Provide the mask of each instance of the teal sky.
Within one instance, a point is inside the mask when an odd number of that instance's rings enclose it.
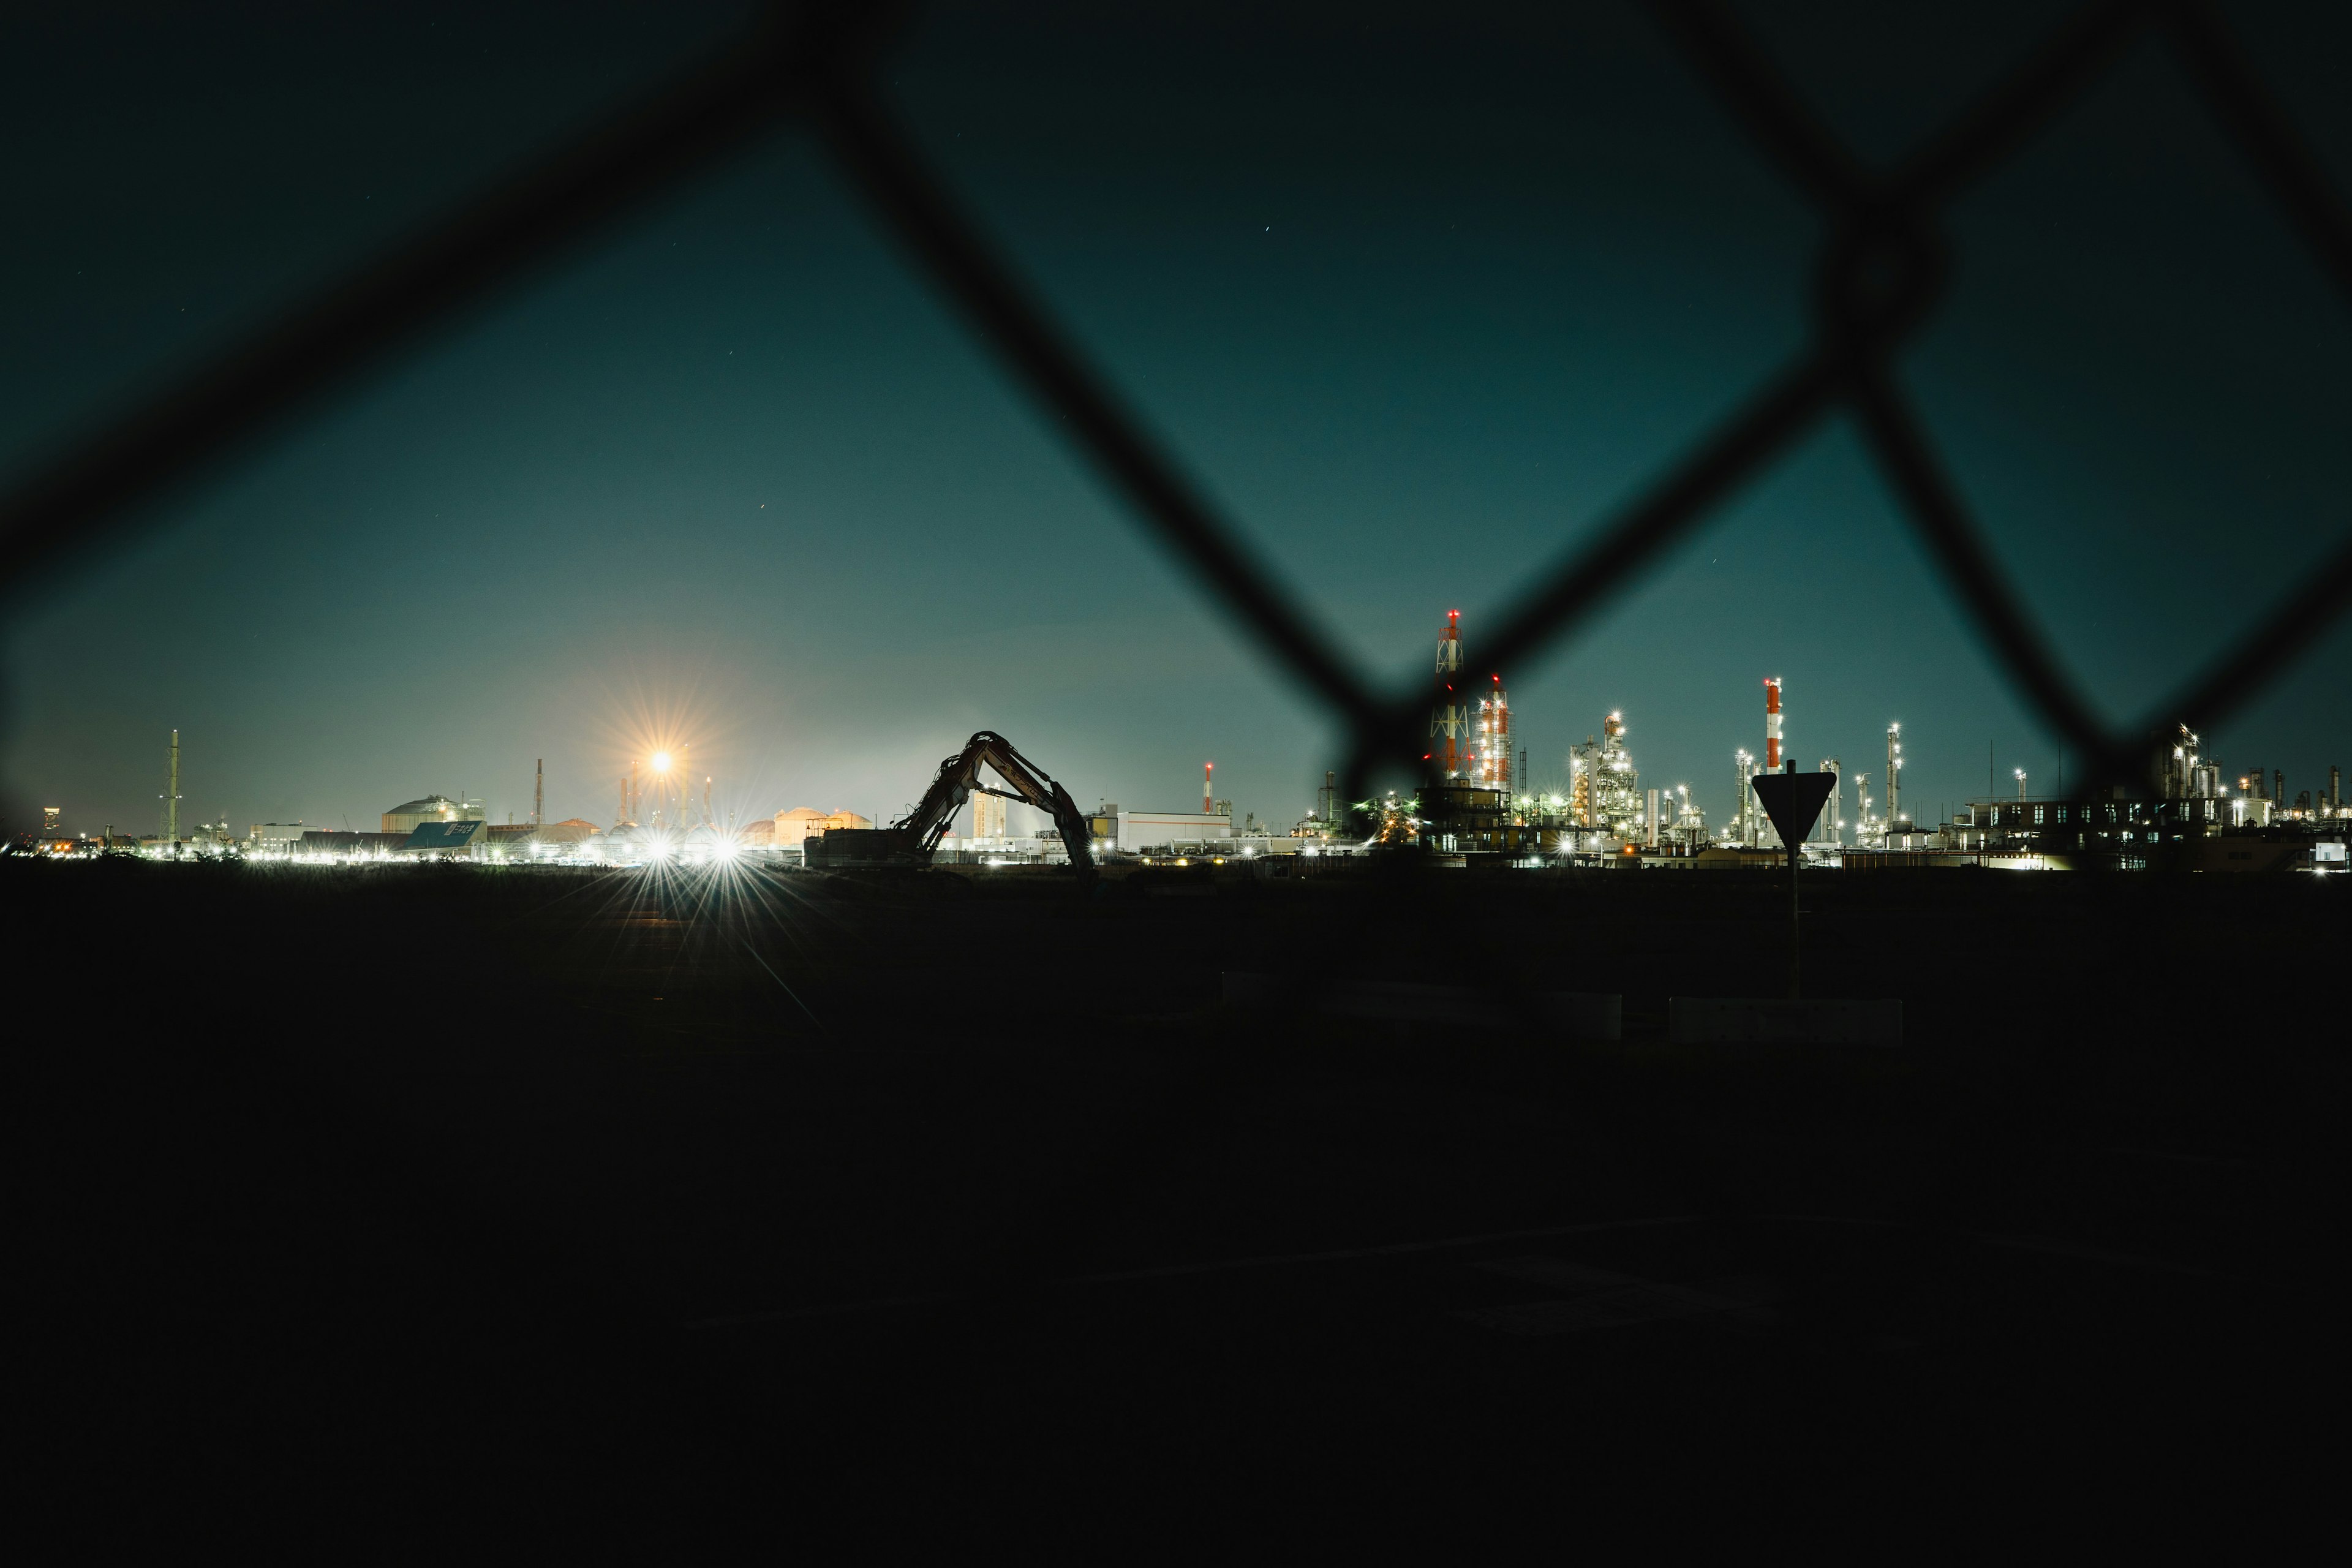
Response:
[[[1168,562],[908,268],[803,137],[784,132],[561,258],[146,508],[134,541],[76,561],[9,611],[0,665],[5,816],[60,804],[72,827],[152,830],[168,731],[181,730],[190,815],[365,826],[396,801],[463,788],[520,816],[545,757],[551,816],[610,820],[627,757],[658,741],[688,745],[729,809],[898,811],[971,730],[999,729],[1086,803],[1185,807],[1209,757],[1237,809],[1287,823],[1339,759],[1337,732]],[[936,6],[909,37],[888,89],[966,202],[1192,472],[1365,668],[1419,681],[1446,610],[1461,608],[1470,664],[1498,609],[1801,346],[1816,220],[1748,150],[1633,7],[1254,7]],[[2004,562],[2105,710],[2135,717],[2220,648],[2351,528],[2352,313],[2297,250],[2153,44],[1952,215],[1957,283],[1904,370]],[[18,241],[1,256],[0,463],[11,476],[361,257],[728,35],[739,7],[98,7],[0,25],[0,182]],[[1615,708],[1650,784],[1685,784],[1720,821],[1736,748],[1760,749],[1762,677],[1783,678],[1793,753],[1875,766],[1889,720],[1904,722],[1915,812],[1984,791],[1988,759],[2053,782],[2063,761],[1990,669],[1847,429],[1829,425],[1603,616],[1507,681],[1538,784]],[[1979,8],[1963,28],[1863,5],[1759,8],[1767,42],[1827,118],[1874,156],[1897,153],[2031,45],[2043,7]],[[2340,629],[2209,742],[2228,765],[2284,768],[2293,792],[2352,757]],[[2352,32],[2324,7],[2233,12],[2246,44],[2350,188]]]

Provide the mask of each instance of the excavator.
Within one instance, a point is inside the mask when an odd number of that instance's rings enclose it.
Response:
[[[1034,766],[999,734],[985,731],[975,733],[961,752],[944,761],[919,804],[908,815],[886,828],[830,830],[803,841],[804,862],[813,868],[928,865],[943,836],[970,795],[975,792],[1027,803],[1050,813],[1069,852],[1071,867],[1082,883],[1093,881],[1096,872],[1091,849],[1091,827],[1064,787]],[[1014,787],[1009,792],[977,782],[983,763]]]

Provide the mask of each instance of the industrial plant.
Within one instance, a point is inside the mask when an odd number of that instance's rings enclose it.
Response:
[[[60,806],[45,807],[40,830],[14,839],[10,852],[67,858],[236,858],[319,865],[415,862],[627,867],[740,863],[818,871],[910,865],[971,868],[1065,866],[1083,878],[1120,864],[1337,869],[1353,858],[1407,857],[1436,868],[1725,870],[1787,865],[1792,855],[1755,788],[1758,776],[1796,771],[1782,678],[1761,678],[1760,751],[1733,746],[1734,775],[1712,827],[1704,788],[1643,782],[1624,710],[1612,709],[1564,753],[1565,788],[1542,794],[1529,788],[1528,748],[1502,673],[1468,662],[1459,611],[1448,611],[1435,645],[1427,735],[1418,785],[1349,803],[1327,771],[1311,811],[1284,826],[1218,796],[1213,761],[1202,763],[1199,809],[1134,808],[1100,799],[1091,810],[998,735],[982,731],[941,764],[918,805],[889,824],[851,811],[797,805],[745,819],[715,805],[715,774],[693,768],[687,746],[646,752],[612,778],[614,818],[545,820],[545,763],[534,762],[530,820],[492,823],[480,797],[429,792],[373,811],[376,831],[276,822],[184,824],[181,734],[169,732],[153,834],[75,830]],[[2153,740],[2140,792],[2032,794],[2024,769],[1937,821],[1918,820],[1905,805],[1903,725],[1886,724],[1883,757],[1857,767],[1823,756],[1813,770],[1826,803],[1793,850],[1807,867],[1847,870],[1949,868],[2343,872],[2352,822],[2333,765],[2323,789],[2289,793],[2284,770],[2251,766],[2232,773],[2187,723]],[[1008,804],[1034,809],[1049,826],[1014,832]]]

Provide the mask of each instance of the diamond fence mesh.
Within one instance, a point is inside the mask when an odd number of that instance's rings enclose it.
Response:
[[[1358,668],[1203,496],[963,211],[878,91],[879,72],[906,27],[905,5],[781,5],[726,53],[593,130],[464,211],[381,256],[34,475],[0,505],[0,590],[19,595],[110,533],[136,526],[135,506],[236,441],[258,435],[305,398],[596,224],[786,122],[808,127],[934,284],[1200,587],[1346,727],[1349,799],[1383,763],[1418,764],[1425,744],[1427,691],[1387,692]],[[1907,520],[2013,691],[2074,756],[2086,786],[2138,786],[2146,736],[2161,722],[2218,727],[2310,646],[2352,599],[2352,537],[2341,542],[2262,619],[2142,720],[2117,726],[2100,717],[2003,574],[1895,373],[1897,357],[1932,315],[1950,274],[1951,247],[1938,223],[1956,199],[2013,156],[2145,34],[2160,34],[2178,54],[2202,102],[2333,283],[2352,296],[2352,221],[2315,157],[2215,15],[2201,0],[2112,0],[2085,6],[2057,26],[2030,58],[1891,169],[1869,168],[1826,130],[1716,0],[1654,0],[1653,10],[1683,57],[1763,154],[1824,220],[1807,346],[1598,529],[1591,542],[1521,593],[1481,652],[1495,666],[1524,664],[1574,631],[1830,416],[1849,412]]]

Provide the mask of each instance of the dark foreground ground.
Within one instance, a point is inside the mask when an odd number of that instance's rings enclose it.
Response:
[[[1907,1504],[1894,1546],[1989,1518],[2074,1517],[2107,1534],[2212,1508],[2251,1542],[2340,1486],[2346,886],[1940,872],[1821,878],[1808,889],[1808,978],[1820,993],[1905,999],[1903,1048],[1678,1048],[1661,1038],[1668,994],[1774,994],[1783,982],[1785,888],[1737,876],[1332,878],[1298,885],[1141,880],[1083,900],[1053,878],[649,877],[438,868],[331,872],[0,863],[10,982],[11,1290],[25,1310],[15,1413],[76,1531],[257,1531],[317,1547],[649,1531],[671,1547],[748,1527],[771,1543],[1001,1527],[1098,1549],[1196,1533],[1253,1542],[1275,1507],[1311,1531],[1345,1531],[1409,1513],[1464,1542],[1536,1516],[1562,1550],[1604,1514],[1675,1531],[1742,1497],[1825,1524]],[[1576,1046],[1514,1024],[1402,1024],[1231,1013],[1217,1001],[1222,969],[1624,993],[1629,1039]]]

